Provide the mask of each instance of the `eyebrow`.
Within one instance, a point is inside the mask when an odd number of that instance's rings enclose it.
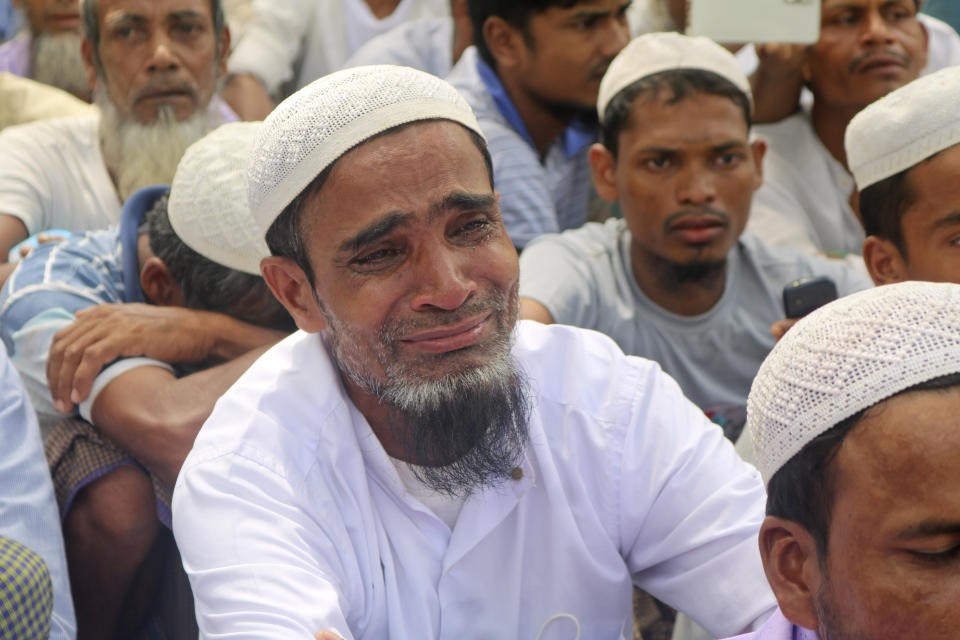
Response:
[[[203,13],[193,10],[184,10],[171,13],[166,17],[170,21],[178,21],[201,20],[205,17]]]
[[[936,229],[960,224],[960,211],[954,211],[933,222],[933,228]]]
[[[431,205],[428,220],[432,221],[446,213],[451,211],[455,212],[490,209],[496,204],[496,197],[492,194],[483,194],[463,192],[455,192],[448,195],[442,200]]]
[[[415,217],[413,213],[393,212],[374,222],[350,238],[341,243],[338,252],[356,252],[380,239],[400,226],[409,226]]]
[[[932,520],[928,520],[908,527],[900,532],[897,537],[901,539],[907,539],[960,534],[960,522]]]

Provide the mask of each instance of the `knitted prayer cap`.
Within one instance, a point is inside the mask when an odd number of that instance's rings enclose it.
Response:
[[[845,144],[849,166],[854,176],[857,186],[861,190],[910,168],[941,151],[960,143],[960,110],[957,106],[960,101],[960,66],[952,66],[913,81],[869,105],[852,119],[845,132]]]
[[[841,298],[810,314],[793,326],[768,355],[754,379],[747,403],[747,426],[752,433],[758,467],[765,483],[812,439],[855,414],[913,386],[944,375],[960,372],[960,285],[948,283],[908,282],[874,288]]]
[[[673,32],[644,34],[632,40],[613,60],[600,83],[597,108],[601,123],[608,105],[615,96],[638,80],[666,71],[685,69],[703,70],[719,75],[733,84],[746,95],[752,107],[752,95],[749,81],[733,55],[715,42],[705,37],[692,37]]]
[[[223,125],[190,146],[184,154],[178,166],[171,186],[168,209],[171,226],[181,240],[196,252],[221,265],[253,275],[260,275],[259,265],[262,258],[271,255],[250,211],[246,193],[245,169],[256,135],[262,126],[261,122],[238,122]]]
[[[283,101],[267,118],[255,145],[247,171],[249,202],[262,236],[277,217],[318,175],[348,151],[374,136],[397,126],[418,121],[441,119],[457,122],[483,136],[479,123],[467,102],[453,86],[438,77],[410,68],[388,65],[375,65],[345,69],[318,79]]]

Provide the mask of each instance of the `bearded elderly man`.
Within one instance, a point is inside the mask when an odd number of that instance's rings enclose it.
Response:
[[[79,0],[14,0],[14,5],[21,10],[26,19],[25,28],[11,40],[0,46],[0,70],[60,88],[88,101],[91,97],[91,90],[80,52],[81,42]]]
[[[141,186],[170,182],[184,149],[217,124],[236,117],[215,95],[217,80],[223,73],[230,40],[219,0],[85,0],[81,7],[84,37],[82,51],[90,86],[102,114],[56,119],[5,129],[0,135],[0,261],[5,259],[10,248],[33,233],[52,228],[81,232],[119,222],[121,203]],[[13,267],[0,263],[0,283]]]
[[[634,584],[692,615],[717,635],[758,625],[774,604],[759,568],[756,538],[764,495],[755,470],[740,461],[724,437],[653,362],[626,356],[605,336],[570,327],[518,322],[518,259],[499,212],[489,156],[477,120],[458,91],[440,79],[412,69],[388,66],[351,68],[326,77],[290,97],[265,121],[248,170],[251,207],[274,255],[261,261],[261,272],[302,330],[269,351],[220,399],[183,465],[173,496],[174,531],[194,592],[201,637],[264,638],[310,637],[321,630],[345,638],[633,638],[631,595]]]

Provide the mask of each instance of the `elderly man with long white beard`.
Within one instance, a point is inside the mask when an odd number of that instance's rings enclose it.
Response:
[[[81,42],[79,0],[14,0],[14,5],[21,11],[26,25],[14,38],[0,45],[0,70],[21,77],[25,77],[60,88],[84,100],[90,101],[91,91],[80,53]]]
[[[0,264],[0,284],[13,268],[4,262],[10,249],[30,235],[51,228],[82,232],[119,222],[122,201],[144,185],[170,182],[183,151],[216,125],[236,117],[216,96],[217,80],[223,74],[230,41],[220,0],[85,0],[80,4],[83,30],[82,54],[94,100],[101,113],[42,121],[0,131]]]

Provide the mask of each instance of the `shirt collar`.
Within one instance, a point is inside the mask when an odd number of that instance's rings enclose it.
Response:
[[[501,114],[510,126],[515,129],[532,148],[536,148],[522,118],[511,100],[505,87],[494,70],[478,55],[476,59],[477,70],[480,78]],[[559,139],[560,147],[566,158],[570,158],[580,152],[594,140],[596,133],[596,127],[577,118],[564,130]]]
[[[119,230],[119,237],[121,248],[121,259],[124,287],[124,301],[128,303],[138,302],[143,303],[145,299],[140,284],[138,251],[137,247],[138,229],[146,213],[153,205],[156,200],[169,191],[169,187],[165,185],[157,185],[144,188],[133,194],[123,205]]]

